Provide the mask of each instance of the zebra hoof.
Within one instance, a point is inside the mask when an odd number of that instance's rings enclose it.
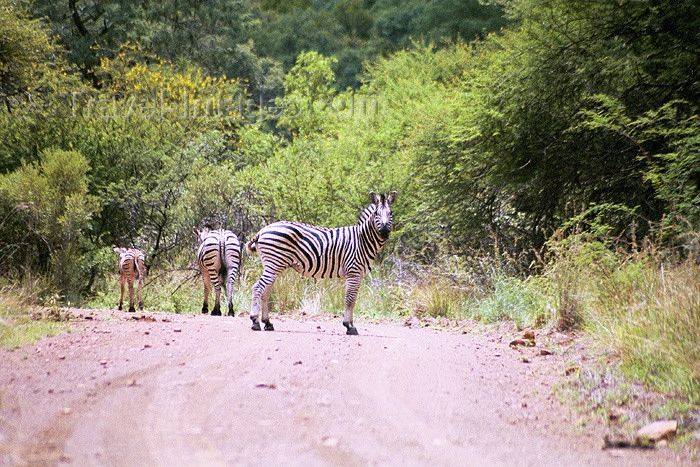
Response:
[[[128,311],[133,313],[134,311],[135,313],[135,308],[132,306],[131,306]]]
[[[271,322],[266,322],[264,328],[265,331],[274,331],[274,327]]]
[[[260,331],[261,329],[260,323],[258,321],[254,321],[252,326],[251,329],[255,331]]]
[[[228,311],[228,316],[235,316],[235,314],[233,308],[231,304],[229,304]]]
[[[357,330],[354,326],[351,326],[347,328],[347,330],[346,334],[349,335],[358,335],[358,331]]]
[[[211,315],[214,316],[221,316],[221,312],[222,311],[214,309],[216,310],[212,310]]]

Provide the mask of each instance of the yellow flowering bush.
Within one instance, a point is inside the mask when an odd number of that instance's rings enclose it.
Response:
[[[102,86],[100,98],[105,101],[105,110],[115,99],[119,103],[124,116],[140,112],[143,116],[154,115],[162,117],[188,118],[195,117],[224,117],[228,119],[238,119],[244,96],[240,82],[225,76],[217,77],[209,75],[198,66],[185,60],[174,63],[147,52],[137,44],[125,43],[113,58],[102,58],[99,66],[95,71]]]

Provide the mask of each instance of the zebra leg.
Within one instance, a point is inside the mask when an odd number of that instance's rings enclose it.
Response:
[[[214,284],[215,300],[215,305],[211,313],[212,316],[220,316],[221,314],[220,304],[221,286],[220,281],[218,281]]]
[[[138,283],[138,300],[139,310],[143,311],[143,301],[142,294],[143,280],[141,276],[139,276]]]
[[[254,284],[252,292],[252,297],[250,314],[250,318],[253,323],[251,329],[255,331],[260,331],[261,327],[259,322],[259,318],[261,303],[261,299],[262,291],[264,288],[264,284],[262,283],[264,275],[264,272],[262,277]]]
[[[253,323],[251,329],[259,331],[261,328],[259,320],[259,316],[262,309],[262,320],[265,325],[265,330],[275,330],[269,319],[269,315],[268,302],[272,286],[280,272],[271,273],[267,270],[264,270],[262,275],[253,286],[250,318]]]
[[[345,303],[345,311],[343,324],[347,330],[346,334],[351,335],[358,335],[357,329],[353,326],[353,311],[356,301],[362,276],[352,276],[346,278]]]
[[[211,286],[209,277],[208,273],[205,269],[202,273],[204,288],[204,299],[202,309],[202,314],[208,314],[208,300]]]
[[[134,303],[134,285],[133,280],[129,280],[128,282],[129,298],[129,312],[135,312]]]
[[[270,321],[269,316],[269,300],[271,292],[271,286],[269,286],[263,293],[261,296],[262,312],[262,316],[261,321],[265,324],[264,329],[266,331],[274,331],[274,327]]]
[[[121,286],[120,298],[119,303],[118,310],[122,311],[123,305],[123,301],[125,289],[125,279],[122,275],[120,278]]]
[[[228,308],[228,316],[235,316],[232,302],[233,291],[234,287],[233,286],[235,279],[235,272],[233,273],[229,273],[227,280],[227,286]]]

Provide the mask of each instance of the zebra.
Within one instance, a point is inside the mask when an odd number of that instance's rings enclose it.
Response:
[[[270,322],[268,304],[271,289],[277,277],[286,269],[290,267],[304,276],[316,278],[346,278],[343,324],[348,335],[358,335],[357,329],[353,326],[353,312],[361,280],[370,270],[374,260],[388,238],[393,226],[393,221],[391,208],[398,194],[394,191],[387,195],[370,192],[370,205],[363,210],[356,225],[336,228],[326,228],[291,222],[276,222],[261,229],[245,246],[250,254],[257,252],[263,266],[263,273],[253,287],[250,316],[253,330],[260,330],[259,313],[267,331],[275,330]]]
[[[214,287],[216,302],[211,314],[221,316],[220,301],[221,288],[223,283],[227,283],[228,311],[228,316],[234,316],[232,301],[233,285],[239,270],[241,248],[238,238],[232,231],[220,229],[211,231],[207,226],[200,231],[194,226],[193,230],[200,243],[197,253],[197,259],[204,283],[204,299],[201,313],[208,314],[208,299],[212,283]]]
[[[125,283],[128,284],[129,294],[129,312],[135,312],[134,303],[134,281],[138,280],[138,301],[139,309],[143,311],[142,288],[146,273],[145,266],[145,256],[143,252],[137,249],[132,248],[118,247],[113,244],[113,251],[119,255],[119,270],[121,286],[119,305],[118,309],[122,310],[125,287]]]

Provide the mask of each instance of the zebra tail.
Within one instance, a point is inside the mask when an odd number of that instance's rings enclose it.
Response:
[[[146,275],[145,266],[145,260],[138,254],[134,256],[134,268],[137,274],[141,279],[145,279]]]
[[[225,253],[226,248],[225,243],[223,238],[220,238],[219,243],[219,258],[220,266],[219,275],[222,283],[225,284],[226,282],[227,272],[226,251]]]
[[[249,253],[254,253],[257,249],[257,242],[259,237],[259,233],[258,235],[256,235],[246,244],[246,248]]]

